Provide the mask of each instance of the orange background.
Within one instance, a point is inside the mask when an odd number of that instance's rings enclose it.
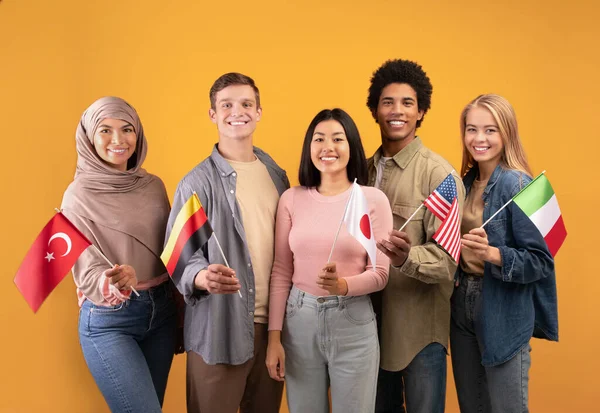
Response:
[[[447,1],[349,0],[260,1],[56,0],[0,0],[0,133],[3,144],[1,168],[3,194],[0,252],[5,274],[1,279],[0,412],[108,412],[83,359],[77,337],[78,310],[73,281],[69,275],[34,316],[11,281],[33,240],[61,202],[63,191],[72,179],[76,160],[74,134],[81,112],[103,94],[121,96],[138,108],[150,143],[145,168],[161,177],[172,195],[181,176],[208,155],[218,135],[207,115],[209,86],[221,73],[238,70],[255,78],[261,90],[264,113],[254,140],[284,167],[295,185],[302,137],[312,117],[322,108],[339,106],[351,113],[361,130],[367,154],[371,155],[380,143],[379,132],[365,105],[370,75],[385,59],[403,57],[422,63],[434,85],[433,106],[418,133],[427,145],[460,167],[459,113],[466,103],[480,93],[493,92],[506,96],[516,108],[523,138],[534,172],[546,169],[559,200],[570,236],[557,257],[561,343],[534,341],[530,393],[532,412],[598,412],[599,339],[600,312],[593,303],[600,285],[597,266],[592,264],[596,248],[597,219],[592,214],[599,202],[595,160],[600,150],[598,129],[590,124],[598,115],[600,58],[598,52],[600,6],[596,1],[470,0]],[[185,357],[180,355],[174,361],[163,411],[185,411]],[[458,412],[453,382],[449,372],[447,412]]]

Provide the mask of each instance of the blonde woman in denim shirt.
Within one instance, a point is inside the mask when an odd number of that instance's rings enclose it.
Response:
[[[513,203],[499,213],[484,229],[482,224],[531,181],[532,175],[519,136],[515,113],[509,102],[501,96],[489,94],[479,96],[466,106],[461,115],[461,130],[463,141],[462,175],[467,193],[461,228],[463,249],[457,273],[457,286],[452,297],[451,350],[453,369],[461,413],[482,412],[505,413],[528,412],[528,386],[531,361],[529,341],[533,337],[557,341],[558,335],[556,284],[553,259],[541,234],[525,214]]]

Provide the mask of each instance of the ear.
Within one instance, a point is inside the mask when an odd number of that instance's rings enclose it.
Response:
[[[418,116],[417,120],[419,120],[419,121],[423,118],[424,114],[424,111],[423,110],[419,110],[418,112]]]
[[[211,121],[216,124],[217,122],[216,115],[216,111],[211,108],[208,113]]]
[[[257,122],[261,120],[262,114],[262,109],[260,106],[257,110],[257,116],[256,120]]]

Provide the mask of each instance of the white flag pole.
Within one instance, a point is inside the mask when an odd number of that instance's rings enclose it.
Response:
[[[518,194],[519,194],[524,190],[542,175],[545,174],[546,170],[543,170],[540,174],[539,176],[534,179],[507,202],[497,211],[487,220],[482,224],[480,228],[482,228],[490,222],[493,218],[510,204]]]
[[[109,265],[113,269],[115,265],[111,263],[111,262],[97,246],[92,243],[91,245],[98,253]],[[129,287],[133,293],[135,293],[139,298],[139,294],[133,286],[132,286],[130,287]],[[61,213],[63,212],[59,208],[54,208],[56,212]]]
[[[401,227],[399,230],[400,231],[402,231],[411,220],[424,205],[424,203],[421,203],[421,204],[407,220]]]
[[[353,187],[352,190],[345,207],[344,212],[336,233],[330,253],[328,258],[327,263],[330,263],[334,249],[336,243],[339,235],[340,230],[346,216],[347,211],[351,200],[354,195],[354,188],[355,190],[354,184],[355,184],[357,180],[356,177],[353,183]]]
[[[224,261],[227,267],[231,268],[227,260],[220,244],[218,240],[218,238],[216,234],[213,229],[213,235],[215,239],[216,243]],[[240,290],[238,290],[238,294],[240,298],[242,298],[242,294],[241,294]]]

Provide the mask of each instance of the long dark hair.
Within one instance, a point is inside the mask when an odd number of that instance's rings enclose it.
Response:
[[[356,178],[358,184],[367,185],[368,177],[367,163],[359,132],[355,123],[348,113],[338,107],[333,109],[325,109],[319,112],[310,123],[306,133],[303,145],[299,170],[299,184],[306,187],[316,187],[320,185],[321,181],[320,171],[314,166],[311,157],[311,144],[316,126],[323,121],[334,120],[340,123],[344,129],[349,146],[350,151],[348,165],[346,167],[348,178],[352,183]]]

